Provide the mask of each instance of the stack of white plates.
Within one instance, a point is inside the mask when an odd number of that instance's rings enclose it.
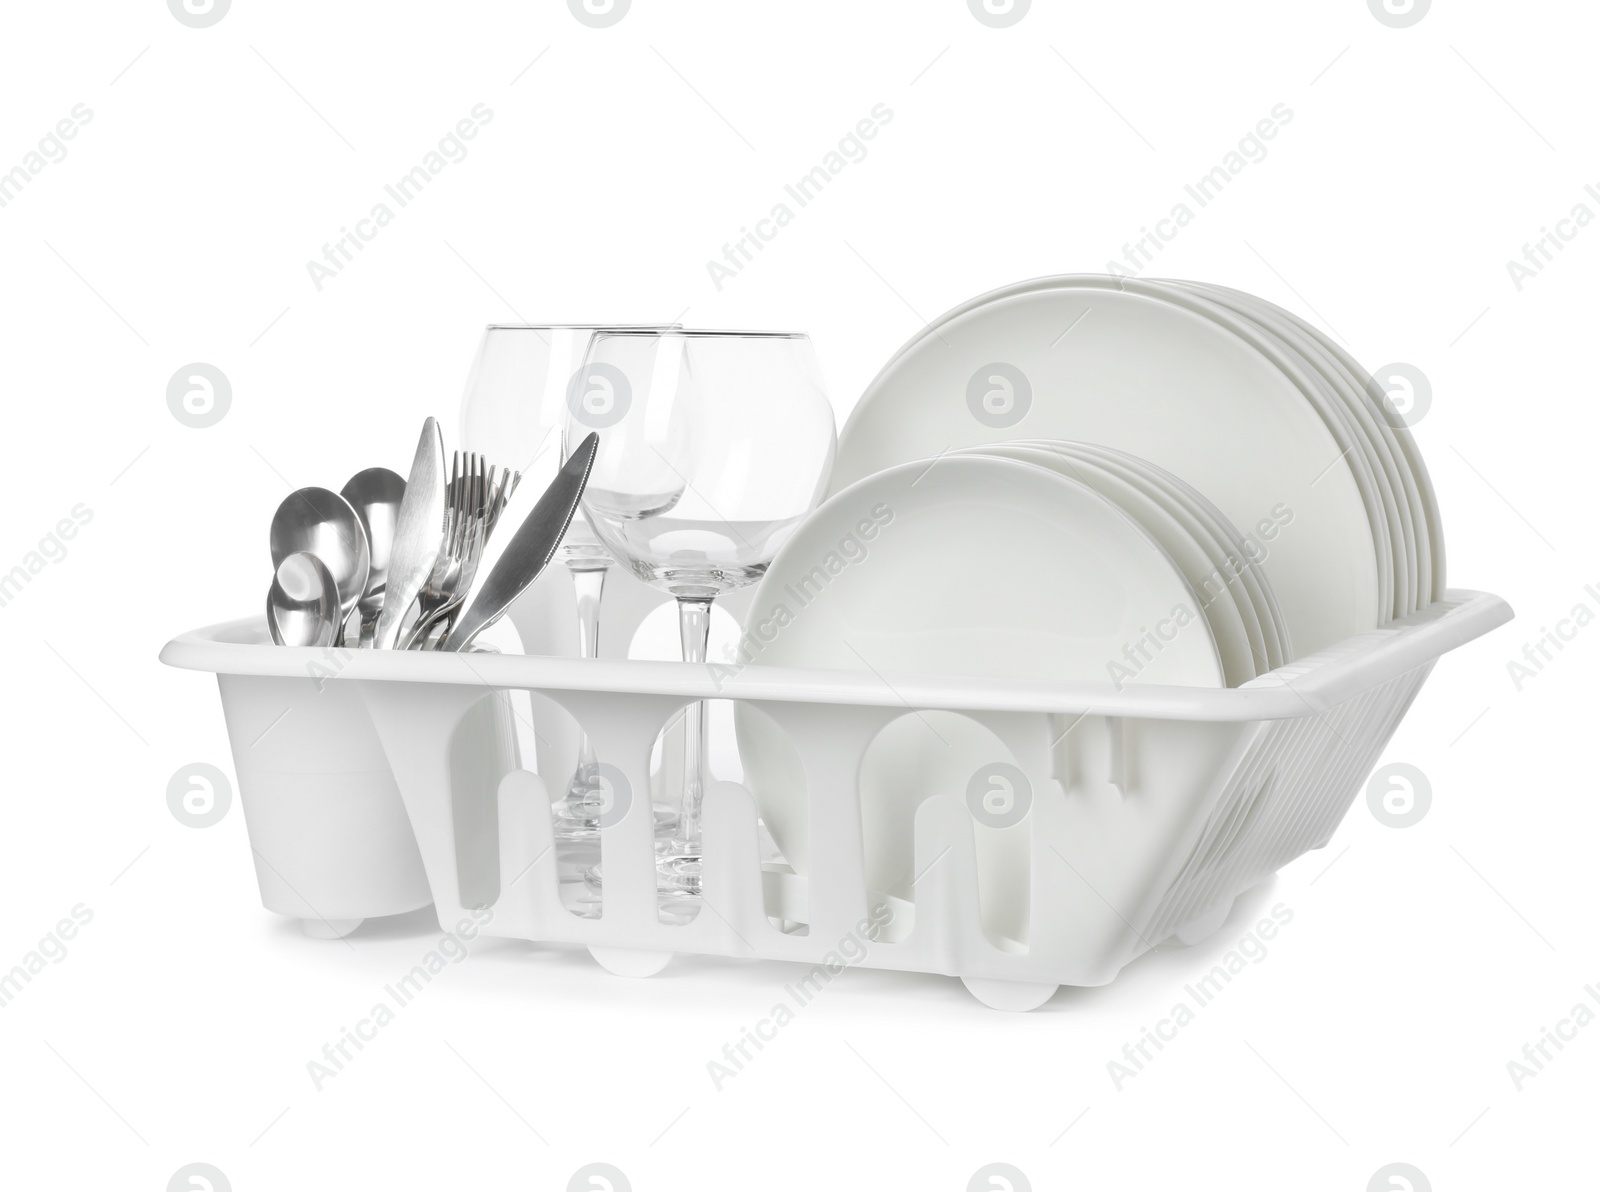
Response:
[[[1444,592],[1444,548],[1434,493],[1410,433],[1366,372],[1324,336],[1270,303],[1215,286],[1072,275],[1024,283],[977,298],[936,320],[897,353],[868,389],[842,432],[830,497],[779,552],[756,594],[745,635],[759,664],[907,673],[1231,687],[1428,605]],[[951,713],[919,713],[891,724],[868,751],[860,777],[868,884],[877,891],[910,898],[912,824],[917,805],[935,794],[970,798],[973,776],[1010,754],[989,729]],[[737,721],[746,777],[774,839],[799,874],[807,872],[806,785],[799,758],[772,721],[741,704]],[[1028,843],[1023,825],[979,821],[978,856],[983,923],[997,941],[1027,938]]]
[[[1285,613],[1291,657],[1300,656],[1426,606],[1444,590],[1444,545],[1436,499],[1413,438],[1365,371],[1325,336],[1274,305],[1221,287],[1096,276],[1062,276],[1021,283],[972,300],[936,320],[900,350],[868,388],[841,435],[833,492],[886,467],[964,447],[1024,438],[1071,439],[1116,448],[1165,468],[1208,497],[1251,542],[1271,531],[1261,562]]]
[[[961,455],[986,455],[1047,467],[1088,486],[1129,515],[1167,555],[1188,584],[1190,603],[1210,629],[1227,686],[1237,686],[1289,660],[1282,615],[1269,583],[1253,555],[1257,553],[1207,498],[1177,477],[1136,456],[1093,445],[1049,440],[1023,440],[962,450]],[[1107,661],[1107,676],[1119,687],[1136,679],[1142,658],[1136,648],[1133,656]]]

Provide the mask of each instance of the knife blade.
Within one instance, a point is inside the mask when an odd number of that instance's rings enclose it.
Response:
[[[577,447],[549,486],[521,519],[514,534],[491,536],[472,586],[463,603],[464,610],[439,648],[459,651],[468,646],[477,634],[495,622],[536,578],[553,557],[577,509],[598,449],[598,434],[590,433]],[[520,514],[516,493],[500,517],[502,531]]]
[[[442,434],[436,419],[428,416],[423,426],[396,520],[383,606],[374,632],[373,648],[395,649],[403,619],[430,576],[443,545],[446,482]]]

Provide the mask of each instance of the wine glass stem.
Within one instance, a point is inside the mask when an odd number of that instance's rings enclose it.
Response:
[[[570,560],[568,564],[575,587],[579,635],[579,657],[586,659],[598,657],[599,616],[607,569],[605,563],[597,566],[587,559],[583,567]],[[579,748],[577,765],[568,787],[568,798],[582,798],[595,783],[597,776],[597,760],[587,733],[580,728]]]
[[[701,806],[704,789],[705,725],[703,701],[694,701],[684,709],[684,774],[683,795],[677,839],[693,851],[699,851]],[[682,652],[684,662],[705,663],[712,602],[711,598],[679,598],[678,603]]]

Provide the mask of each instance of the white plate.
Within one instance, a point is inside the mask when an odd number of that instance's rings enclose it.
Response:
[[[1292,661],[1292,653],[1282,613],[1266,577],[1259,564],[1240,566],[1255,556],[1242,540],[1241,533],[1198,491],[1170,473],[1149,465],[1143,479],[1152,485],[1170,488],[1175,505],[1187,509],[1196,520],[1196,528],[1203,541],[1207,541],[1219,562],[1237,571],[1251,599],[1251,607],[1262,634],[1269,668],[1275,669]],[[1100,447],[1093,447],[1101,454],[1102,465],[1114,471],[1126,468],[1127,454]],[[1251,529],[1255,541],[1270,550],[1269,519],[1265,519]]]
[[[1378,606],[1380,623],[1400,614],[1405,601],[1396,593],[1408,575],[1409,559],[1397,536],[1401,534],[1399,503],[1384,472],[1374,458],[1373,449],[1339,391],[1295,346],[1279,335],[1271,325],[1217,301],[1198,288],[1157,281],[1127,280],[1120,285],[1132,291],[1167,300],[1217,321],[1268,357],[1294,384],[1319,415],[1338,446],[1359,490],[1372,534],[1378,578]]]
[[[1409,428],[1399,422],[1393,410],[1379,394],[1373,394],[1371,375],[1345,350],[1312,325],[1291,312],[1257,297],[1211,285],[1210,290],[1233,295],[1266,308],[1321,350],[1325,359],[1334,365],[1348,399],[1377,443],[1381,443],[1394,460],[1411,514],[1416,545],[1414,559],[1419,574],[1418,593],[1419,607],[1442,597],[1445,583],[1442,521],[1428,471]]]
[[[1278,508],[1293,515],[1264,566],[1283,611],[1296,657],[1378,625],[1381,589],[1374,532],[1355,475],[1317,410],[1272,360],[1218,322],[1163,299],[1113,289],[1049,288],[980,299],[934,324],[894,358],[862,397],[841,435],[834,489],[887,466],[953,449],[1026,436],[1097,442],[1147,459],[1198,488],[1239,528],[1252,526]],[[1005,385],[1015,393],[1007,417]]]
[[[1395,572],[1394,616],[1404,616],[1431,601],[1431,561],[1428,551],[1426,518],[1415,483],[1390,429],[1381,417],[1376,416],[1359,388],[1359,384],[1330,353],[1273,303],[1221,286],[1189,282],[1166,283],[1193,290],[1257,323],[1303,357],[1307,365],[1322,375],[1338,397],[1359,433],[1363,448],[1386,490]]]
[[[1323,346],[1327,352],[1339,361],[1358,389],[1368,393],[1366,408],[1381,422],[1385,424],[1407,466],[1401,474],[1415,483],[1427,528],[1428,556],[1431,562],[1432,584],[1431,599],[1436,601],[1444,598],[1446,587],[1446,553],[1442,516],[1427,467],[1409,427],[1403,424],[1376,385],[1369,372],[1344,349],[1317,329],[1291,312],[1283,311],[1283,315]]]
[[[779,552],[756,591],[745,625],[752,663],[875,672],[891,678],[896,672],[996,677],[1072,679],[1221,687],[1225,676],[1214,640],[1182,574],[1145,529],[1090,487],[1042,467],[983,456],[960,456],[890,468],[828,499]],[[944,791],[962,796],[981,765],[1013,762],[974,721],[926,713],[897,720],[873,745],[862,775],[864,841],[869,888],[908,898],[912,819],[922,799]],[[741,703],[734,711],[745,778],[775,841],[797,873],[806,874],[809,861],[805,775],[792,745],[772,721]],[[1002,830],[978,824],[979,893],[986,927],[997,937],[1023,938],[1027,927],[1027,820]]]
[[[1210,627],[1222,661],[1227,686],[1239,686],[1267,668],[1264,650],[1260,650],[1261,666],[1238,604],[1249,601],[1237,578],[1216,561],[1191,530],[1180,510],[1174,509],[1167,489],[1129,479],[1103,466],[1091,452],[1078,450],[1076,444],[1058,441],[1046,443],[1005,443],[962,449],[961,455],[978,454],[1040,465],[1087,485],[1135,519],[1173,560],[1188,581],[1194,600]],[[1125,456],[1130,465],[1150,470],[1154,466]]]
[[[1373,538],[1378,581],[1378,606],[1380,623],[1410,610],[1397,591],[1409,576],[1410,560],[1403,545],[1399,503],[1346,401],[1336,386],[1270,324],[1215,300],[1200,287],[1183,283],[1070,275],[1034,282],[1032,289],[1072,287],[1111,288],[1174,303],[1217,322],[1262,352],[1290,379],[1317,412],[1334,439],[1360,493]]]
[[[1165,493],[1168,508],[1209,554],[1214,567],[1237,576],[1234,596],[1248,633],[1257,673],[1277,668],[1290,661],[1289,647],[1280,609],[1261,566],[1250,561],[1254,553],[1271,550],[1273,527],[1254,526],[1251,530],[1259,549],[1255,552],[1248,549],[1240,533],[1203,494],[1172,474],[1129,454],[1097,445],[1074,443],[1074,452],[1093,457],[1102,468],[1130,483]],[[1017,440],[1018,444],[1054,448],[1059,440]]]

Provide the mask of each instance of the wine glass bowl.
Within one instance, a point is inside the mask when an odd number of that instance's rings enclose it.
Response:
[[[674,324],[515,324],[490,324],[485,330],[464,391],[461,415],[463,447],[494,457],[542,488],[548,486],[568,452],[561,449],[568,404],[594,332],[602,327],[643,331],[669,329]],[[603,568],[611,562],[579,513],[574,517],[562,546],[563,561],[590,559]]]
[[[822,497],[836,448],[833,415],[809,339],[794,333],[599,331],[579,377],[606,377],[610,402],[600,414],[580,399],[569,403],[569,441],[598,429],[602,441],[583,503],[590,525],[615,558],[641,579],[678,597],[710,598],[757,581],[776,551]]]

